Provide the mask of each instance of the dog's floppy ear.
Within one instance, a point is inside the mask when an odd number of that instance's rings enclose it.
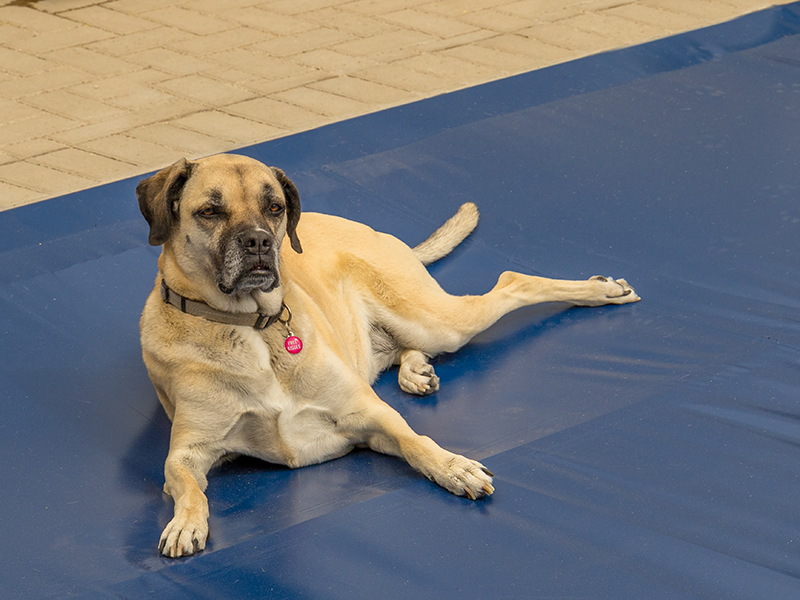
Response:
[[[192,164],[185,159],[181,159],[172,165],[163,169],[154,175],[141,181],[137,186],[136,190],[140,211],[150,226],[149,243],[155,246],[165,243],[169,238],[172,228],[178,217],[177,206],[183,188],[191,173]]]
[[[299,193],[296,187],[281,169],[272,167],[273,172],[281,186],[287,203],[287,235],[294,251],[298,253],[302,253],[302,248],[296,232],[301,213],[301,206]]]

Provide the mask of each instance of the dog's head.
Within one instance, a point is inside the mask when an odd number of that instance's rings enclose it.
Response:
[[[292,248],[299,254],[302,250],[296,231],[301,212],[299,195],[295,186],[280,169],[268,167],[253,159],[234,155],[217,155],[195,161],[181,160],[139,183],[136,189],[140,210],[150,226],[149,242],[170,250],[182,272],[193,282],[212,279],[215,287],[227,296],[240,296],[258,290],[268,293],[280,285],[279,257],[284,236],[288,237]]]

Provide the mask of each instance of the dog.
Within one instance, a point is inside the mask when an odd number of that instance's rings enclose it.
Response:
[[[136,191],[141,212],[149,225],[149,244],[162,246],[155,285],[146,302],[140,322],[142,356],[159,399],[172,423],[163,490],[174,499],[174,516],[160,536],[159,551],[167,557],[189,556],[203,549],[208,539],[207,473],[226,456],[247,455],[293,468],[329,461],[361,446],[404,459],[415,469],[450,492],[474,500],[493,493],[493,474],[481,463],[442,449],[431,438],[417,434],[395,410],[378,397],[371,386],[381,371],[399,364],[399,384],[406,393],[425,395],[436,391],[440,383],[429,360],[438,354],[454,352],[509,311],[532,304],[555,301],[587,306],[636,302],[640,298],[625,280],[596,276],[584,281],[555,280],[504,271],[491,291],[479,296],[449,296],[430,275],[425,266],[448,254],[471,233],[479,220],[476,206],[468,202],[427,240],[412,249],[394,237],[339,217],[302,212],[298,190],[283,171],[243,156],[217,155],[194,161],[181,160],[139,183]]]

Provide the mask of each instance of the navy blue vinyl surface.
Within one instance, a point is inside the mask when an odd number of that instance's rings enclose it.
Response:
[[[478,503],[450,496],[397,460],[362,450],[327,464],[294,471],[244,458],[217,469],[210,475],[211,542],[202,554],[175,562],[157,555],[156,540],[172,513],[172,501],[160,493],[170,430],[140,358],[137,317],[155,277],[157,249],[150,248],[134,195],[135,180],[127,180],[0,214],[0,541],[2,598],[388,598],[797,599],[800,595],[800,53],[800,3],[751,15],[731,23],[518,76],[245,149],[244,153],[285,169],[300,189],[305,209],[344,215],[417,244],[467,199],[483,211],[479,228],[461,247],[430,270],[453,294],[488,291],[502,270],[576,279],[598,274],[628,278],[644,300],[636,305],[568,310],[559,304],[534,307],[511,314],[460,352],[435,361],[443,389],[428,399],[403,395],[391,370],[375,385],[380,394],[416,428],[450,449],[481,459],[496,475],[496,495]]]

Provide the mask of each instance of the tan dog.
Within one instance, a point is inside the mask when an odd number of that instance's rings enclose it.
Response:
[[[399,414],[379,398],[370,387],[381,370],[398,363],[400,387],[411,394],[429,394],[438,388],[438,379],[428,361],[433,355],[455,351],[507,313],[522,306],[551,301],[585,305],[621,304],[640,300],[626,281],[597,277],[584,281],[561,281],[505,272],[489,294],[456,298],[444,292],[423,266],[448,254],[477,224],[477,208],[469,203],[428,239],[413,250],[395,238],[342,218],[301,212],[298,191],[282,171],[241,156],[219,155],[192,162],[182,160],[140,183],[137,189],[140,208],[150,227],[150,244],[163,246],[155,288],[148,298],[141,320],[143,358],[159,398],[172,423],[170,448],[165,467],[165,491],[175,499],[175,514],[160,538],[160,552],[171,557],[190,555],[204,548],[208,535],[207,473],[223,456],[241,453],[294,468],[340,457],[359,445],[404,458],[411,466],[452,493],[476,499],[493,492],[491,473],[480,463],[444,450],[430,439],[414,432]]]

